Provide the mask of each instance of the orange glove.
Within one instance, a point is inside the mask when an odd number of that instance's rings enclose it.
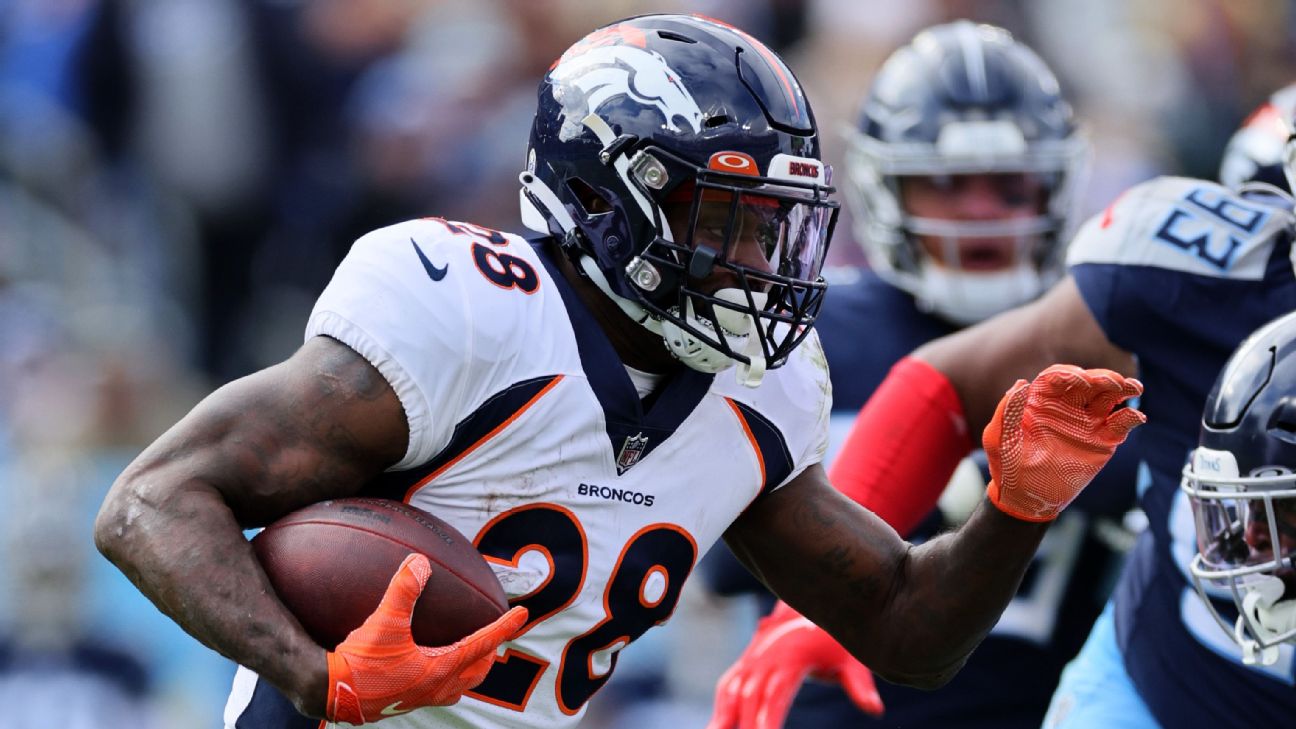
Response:
[[[1133,407],[1112,411],[1116,405],[1142,393],[1142,383],[1106,369],[1084,370],[1072,365],[1053,365],[1039,374],[1031,383],[1019,379],[1000,401],[992,419],[983,432],[983,443],[992,477],[988,487],[988,497],[1003,513],[1031,522],[1051,521],[1074,499],[1104,465],[1133,428],[1145,422],[1146,417]]]
[[[494,622],[449,646],[432,648],[415,645],[410,629],[414,606],[432,571],[426,556],[411,554],[402,563],[377,609],[335,649],[327,654],[329,685],[326,710],[328,720],[358,725],[405,713],[421,707],[455,704],[465,692],[483,681],[494,662],[496,650],[503,642],[514,638],[527,619],[526,608],[514,607]]]
[[[736,662],[726,671],[717,684],[713,714],[706,729],[777,729],[782,726],[796,693],[807,676],[839,682],[853,702],[864,712],[876,717],[881,716],[884,708],[870,671],[856,660],[830,636],[784,603],[779,602],[769,616],[761,619],[751,642]]]

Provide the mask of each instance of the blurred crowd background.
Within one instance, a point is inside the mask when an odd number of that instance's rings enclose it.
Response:
[[[113,477],[137,452],[213,387],[283,358],[298,345],[309,306],[354,238],[372,227],[431,214],[518,231],[516,190],[539,79],[564,48],[597,25],[641,12],[695,11],[739,25],[781,52],[809,89],[831,162],[842,152],[841,136],[881,59],[925,25],[961,17],[1003,25],[1035,48],[1054,67],[1088,128],[1095,149],[1084,213],[1096,212],[1127,185],[1164,173],[1214,178],[1227,136],[1269,92],[1296,79],[1296,7],[1286,0],[709,0],[698,2],[531,0],[0,0],[0,550],[0,727],[217,727],[233,667],[180,632],[94,552],[88,527]],[[720,601],[691,585],[673,628],[652,632],[622,659],[616,676],[592,705],[587,727],[702,726],[715,677],[740,651],[757,616],[752,605]],[[837,227],[832,260],[857,264],[861,257],[846,223]]]

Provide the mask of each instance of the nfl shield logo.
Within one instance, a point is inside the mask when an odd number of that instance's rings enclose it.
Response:
[[[649,439],[641,433],[626,438],[618,454],[616,464],[619,476],[638,462],[645,452]]]

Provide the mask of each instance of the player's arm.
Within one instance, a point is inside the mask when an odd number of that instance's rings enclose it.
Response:
[[[930,342],[896,364],[862,409],[832,466],[831,481],[838,489],[879,516],[903,534],[908,534],[935,505],[959,461],[971,450],[994,411],[999,395],[1018,378],[1027,378],[1056,361],[1133,375],[1136,366],[1133,356],[1110,342],[1085,302],[1074,280],[1068,276],[1040,299],[972,327]]]
[[[1137,376],[1134,356],[1111,342],[1086,304],[1074,279],[1068,275],[1039,299],[970,327],[932,341],[916,350],[912,356],[931,364],[947,378],[957,394],[971,433],[979,433],[990,420],[1001,394],[1018,378],[1028,378],[1053,363],[1062,362],[1088,368],[1105,368],[1130,376]]]
[[[401,403],[385,379],[364,358],[335,340],[315,336],[287,361],[221,387],[151,445],[115,480],[95,523],[95,544],[165,613],[203,643],[273,682],[306,713],[323,717],[328,686],[325,650],[310,639],[274,594],[243,533],[245,528],[263,525],[292,510],[323,499],[349,495],[404,454],[408,435]]]
[[[898,363],[862,410],[833,465],[832,482],[852,503],[865,505],[876,516],[906,533],[933,507],[959,461],[969,452],[994,410],[995,399],[1014,378],[1029,376],[1050,362],[1061,361],[1133,374],[1134,357],[1111,343],[1088,308],[1074,280],[1068,277],[1038,301],[929,344]],[[716,711],[710,727],[728,728],[738,715],[766,716],[768,726],[781,720],[804,673],[840,680],[861,709],[877,715],[882,707],[865,669],[832,640],[784,605],[761,622],[750,646],[717,685]],[[898,668],[868,659],[854,639],[837,635],[831,623],[825,623],[853,654],[889,676],[928,675],[933,683],[942,680],[941,664],[963,649],[950,643],[951,653],[933,655],[931,664]],[[951,622],[970,630],[958,639],[974,646],[985,630],[956,614]],[[745,561],[756,570],[772,569],[760,565],[759,554],[748,554]],[[736,554],[743,555],[741,529],[731,539]],[[939,589],[966,590],[967,583],[959,579]],[[943,621],[937,627],[919,626],[921,634],[952,627]],[[818,623],[820,606],[808,604],[805,608]],[[1006,602],[1009,596],[980,593],[983,597]],[[788,601],[803,600],[793,586]],[[758,552],[766,545],[756,542],[752,548]],[[920,655],[900,653],[899,660]],[[869,629],[858,625],[846,632]],[[759,509],[748,510],[754,520]]]
[[[1012,597],[1047,525],[1080,493],[1144,416],[1136,410],[1117,407],[1142,392],[1141,383],[1108,370],[1055,364],[1029,381],[1019,379],[1001,398],[982,439],[991,473],[986,498],[961,530],[912,548],[878,517],[832,487],[821,465],[812,465],[779,490],[755,502],[725,534],[732,548],[783,600],[829,632],[850,653],[886,678],[921,686],[936,686],[950,679],[994,623]],[[877,418],[877,410],[861,417]]]
[[[1007,606],[1048,525],[1011,518],[984,501],[961,530],[916,547],[902,540],[886,523],[833,488],[821,467],[814,465],[784,487],[757,501],[728,531],[725,538],[734,551],[779,597],[824,629],[861,662],[889,681],[930,688],[941,685],[954,675]]]

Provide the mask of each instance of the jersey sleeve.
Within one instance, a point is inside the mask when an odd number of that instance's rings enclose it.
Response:
[[[1204,310],[1212,297],[1228,295],[1234,288],[1261,280],[1265,276],[1275,237],[1291,223],[1291,213],[1278,204],[1245,197],[1209,181],[1167,177],[1146,182],[1125,192],[1104,211],[1085,222],[1068,250],[1068,267],[1088,308],[1111,342],[1133,352],[1139,342],[1158,337],[1185,317],[1187,312]]]
[[[829,447],[830,437],[829,424],[832,406],[832,388],[827,361],[817,332],[812,332],[798,347],[779,381],[778,395],[781,402],[771,403],[771,409],[778,413],[778,419],[787,423],[781,428],[786,434],[788,451],[793,458],[788,475],[774,485],[772,491],[789,483],[809,467],[824,461]]]
[[[793,475],[798,474],[807,467],[822,462],[826,456],[830,440],[829,424],[833,402],[833,393],[827,360],[817,334],[813,333],[803,344],[805,356],[811,376],[809,380],[814,405],[809,411],[810,416],[805,446]]]
[[[367,359],[386,379],[399,398],[407,419],[410,437],[405,455],[391,470],[407,469],[427,461],[449,442],[464,406],[490,389],[492,375],[506,369],[517,353],[510,350],[509,339],[484,334],[483,322],[492,322],[490,330],[508,331],[509,300],[482,286],[481,276],[474,276],[470,244],[434,220],[419,220],[383,228],[363,236],[353,246],[314,306],[304,336],[328,336],[345,344]]]

